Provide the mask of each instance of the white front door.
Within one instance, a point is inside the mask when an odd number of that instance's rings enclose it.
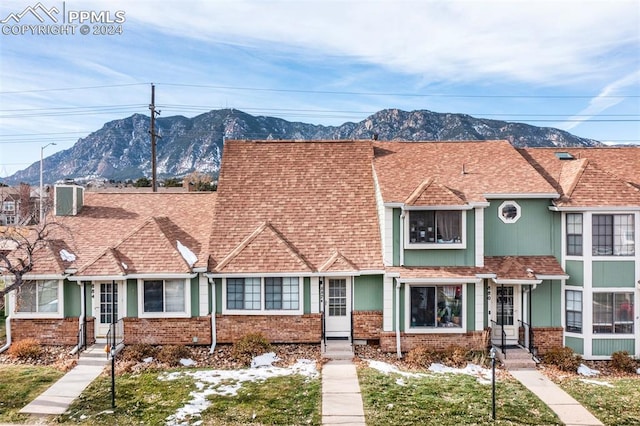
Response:
[[[119,285],[111,282],[99,282],[94,283],[93,296],[93,305],[95,321],[95,338],[102,339],[106,337],[113,319],[117,320],[119,318],[118,313],[118,302],[122,299],[119,295]],[[112,303],[114,295],[116,303]]]
[[[491,320],[496,322],[491,324],[492,328],[492,343],[497,344],[501,344],[503,330],[505,334],[505,344],[510,345],[517,344],[519,326],[518,319],[520,319],[520,286],[492,285],[492,294],[496,296],[491,298]]]
[[[351,287],[348,279],[344,278],[329,278],[325,288],[325,335],[329,338],[349,338],[351,334]]]

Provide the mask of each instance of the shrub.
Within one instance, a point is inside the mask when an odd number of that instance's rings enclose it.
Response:
[[[134,361],[139,362],[146,358],[151,357],[156,358],[158,351],[158,349],[152,345],[144,343],[139,343],[128,346],[126,346],[120,358],[125,361]]]
[[[20,359],[24,360],[29,359],[38,359],[44,352],[38,340],[30,338],[15,342],[11,345],[8,352],[10,356]]]
[[[425,346],[418,346],[408,352],[406,357],[406,361],[410,366],[418,368],[428,368],[432,363],[437,361],[438,359],[437,355],[435,351]]]
[[[629,354],[627,351],[617,351],[612,354],[611,359],[611,364],[613,368],[619,371],[631,373],[635,373],[637,368],[638,368],[637,363]]]
[[[452,367],[465,367],[470,359],[471,355],[470,351],[466,349],[459,346],[451,346],[442,351],[440,358],[442,363]]]
[[[582,361],[582,356],[575,354],[571,348],[567,347],[555,347],[546,352],[543,357],[543,361],[547,364],[558,366],[559,370],[576,372]]]
[[[231,356],[236,360],[246,365],[249,365],[252,359],[256,356],[264,354],[272,351],[272,347],[266,337],[260,333],[249,333],[241,338],[233,344]]]
[[[180,359],[191,358],[191,350],[187,346],[181,345],[168,345],[162,347],[157,353],[156,357],[158,361],[167,364],[171,366],[176,366],[180,364]]]

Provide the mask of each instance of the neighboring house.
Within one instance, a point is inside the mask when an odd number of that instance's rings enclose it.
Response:
[[[19,191],[6,187],[2,187],[0,190],[0,226],[11,226],[19,223],[20,200]]]
[[[471,348],[483,347],[487,329],[494,345],[520,344],[542,354],[551,347],[566,345],[588,358],[606,358],[621,348],[640,357],[640,332],[636,307],[640,294],[640,256],[635,247],[640,211],[640,149],[516,149],[505,141],[459,142],[285,141],[226,141],[217,193],[148,194],[86,193],[78,186],[56,186],[55,220],[64,225],[28,278],[32,280],[19,297],[12,295],[9,323],[13,340],[35,335],[50,344],[76,344],[79,335],[90,341],[104,339],[114,318],[125,343],[229,344],[248,332],[262,332],[270,341],[318,343],[325,338],[347,339],[359,343],[376,342],[389,352],[406,352],[421,344],[442,348],[455,344]]]

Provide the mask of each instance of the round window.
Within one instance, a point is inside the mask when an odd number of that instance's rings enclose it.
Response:
[[[501,220],[505,223],[512,223],[516,222],[519,218],[521,214],[521,210],[519,205],[514,201],[504,201],[500,206],[498,210],[498,215]]]

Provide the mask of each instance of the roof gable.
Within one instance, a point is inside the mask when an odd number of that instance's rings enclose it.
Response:
[[[421,183],[405,201],[405,204],[411,206],[428,206],[451,205],[464,205],[466,203],[462,196],[457,194],[452,190],[443,185],[437,183],[435,178],[428,178]]]
[[[350,261],[345,257],[337,250],[333,252],[333,253],[325,263],[321,265],[318,269],[319,272],[345,272],[356,271],[359,269]]]

